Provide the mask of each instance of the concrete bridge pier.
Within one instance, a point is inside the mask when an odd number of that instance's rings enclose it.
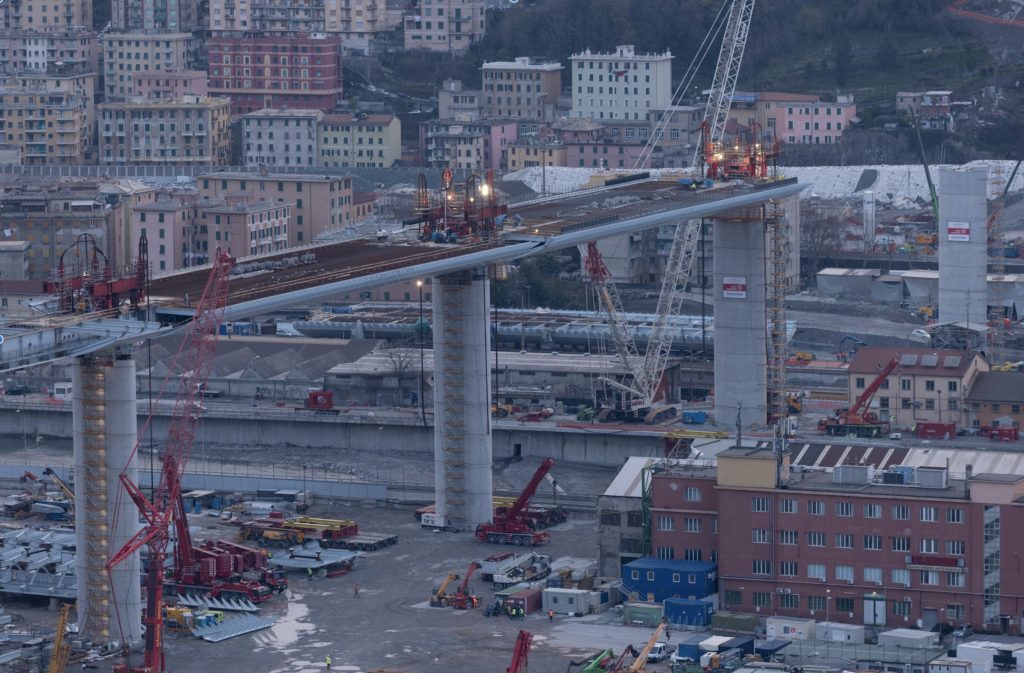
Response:
[[[490,332],[488,320],[489,282],[486,267],[469,269],[436,277],[432,285],[434,356],[434,415],[435,497],[437,513],[449,526],[471,531],[480,523],[491,520],[493,506],[491,417],[490,412],[491,386],[487,356],[490,349]]]
[[[128,465],[128,477],[137,480],[136,458],[132,456],[137,434],[134,360],[127,353],[110,351],[76,358],[73,369],[73,439],[75,474],[77,611],[81,632],[86,639],[100,643],[124,640],[131,644],[140,640],[142,607],[139,578],[141,570],[138,554],[121,564],[109,576],[104,565],[139,530],[138,513],[121,485],[119,474]]]
[[[714,412],[716,424],[725,428],[734,428],[740,404],[742,427],[765,426],[768,414],[766,280],[766,235],[762,208],[755,207],[731,212],[713,219],[713,243],[715,330],[714,378],[715,382]]]

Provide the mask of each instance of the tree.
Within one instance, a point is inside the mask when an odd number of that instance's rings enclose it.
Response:
[[[801,213],[800,237],[802,263],[801,272],[806,286],[811,286],[823,258],[841,248],[843,231],[843,217],[834,207],[811,207]]]
[[[405,388],[405,382],[417,379],[419,364],[407,349],[397,349],[386,343],[384,350],[388,363],[389,373],[395,379],[395,383],[398,389],[400,401],[404,401],[406,397]]]
[[[848,81],[852,68],[852,50],[851,45],[845,34],[841,33],[836,44],[834,56],[835,66],[834,71],[836,83],[839,87],[845,87]]]

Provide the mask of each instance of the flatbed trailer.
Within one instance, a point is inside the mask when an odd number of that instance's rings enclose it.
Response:
[[[355,551],[376,551],[389,546],[396,544],[398,540],[398,535],[394,534],[367,532],[360,532],[355,535],[334,542],[333,546]]]

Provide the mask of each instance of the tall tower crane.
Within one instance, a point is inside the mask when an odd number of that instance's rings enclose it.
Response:
[[[131,673],[163,673],[165,669],[162,638],[163,614],[163,576],[171,525],[185,514],[180,510],[181,494],[181,479],[194,441],[195,433],[203,407],[196,399],[209,377],[216,341],[226,304],[230,271],[235,260],[218,248],[202,297],[196,306],[194,318],[189,323],[175,360],[183,373],[178,380],[178,393],[161,461],[160,482],[150,500],[123,470],[119,477],[128,494],[139,510],[146,524],[106,564],[109,571],[146,546],[149,552],[146,580],[145,637],[144,662],[142,666],[130,668]],[[140,449],[137,442],[132,455]],[[146,433],[139,432],[140,442]]]
[[[690,220],[676,226],[672,244],[667,260],[659,299],[646,353],[641,359],[627,326],[618,318],[623,311],[609,273],[593,244],[581,249],[585,267],[610,316],[609,323],[616,349],[627,373],[627,382],[611,382],[621,393],[612,413],[625,417],[638,414],[641,409],[649,421],[656,422],[665,410],[656,408],[655,403],[667,363],[672,343],[672,332],[668,329],[670,319],[679,313],[702,230],[701,220]],[[755,0],[727,0],[730,4],[714,78],[704,115],[705,147],[717,147],[722,142],[749,31]],[[690,170],[696,172],[697,155]]]

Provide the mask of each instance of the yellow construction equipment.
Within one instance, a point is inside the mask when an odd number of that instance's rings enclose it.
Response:
[[[799,351],[795,353],[795,358],[802,362],[810,362],[815,360],[815,356],[813,352]]]
[[[728,433],[721,431],[684,429],[677,429],[669,432],[663,436],[667,440],[702,439],[724,439],[730,436]]]
[[[461,579],[461,575],[450,572],[431,597],[429,603],[433,607],[448,607],[452,597],[447,591],[448,586],[453,582]]]
[[[44,475],[48,476],[53,483],[60,489],[71,504],[70,514],[74,517],[74,510],[75,496],[73,491],[64,480],[59,477],[52,469],[48,467],[44,469]]]
[[[48,667],[48,673],[64,673],[66,667],[69,659],[71,647],[70,642],[67,641],[65,634],[69,615],[72,603],[62,603],[58,617],[52,652]]]
[[[631,666],[627,669],[627,673],[640,673],[645,670],[648,656],[665,630],[665,624],[663,623],[657,627],[647,643],[640,651]]]

